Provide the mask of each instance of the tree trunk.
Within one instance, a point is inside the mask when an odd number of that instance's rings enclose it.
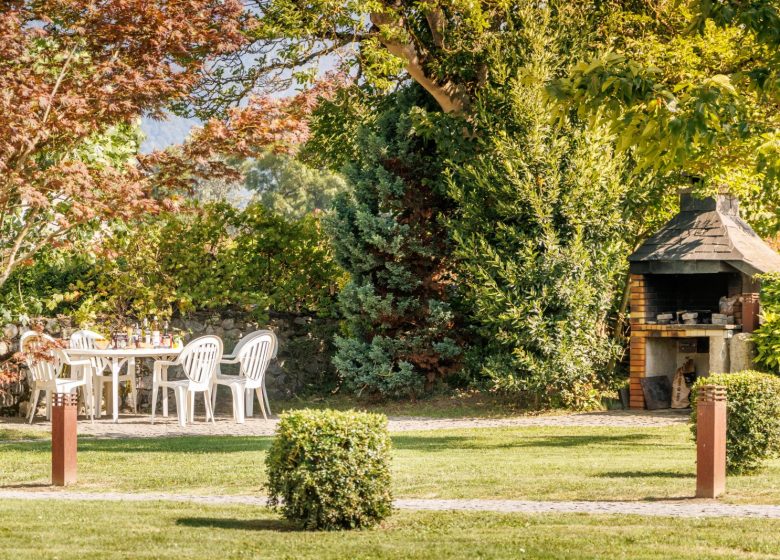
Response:
[[[378,39],[389,52],[405,61],[405,68],[414,81],[420,85],[433,96],[444,112],[458,114],[462,113],[468,108],[470,100],[468,95],[462,86],[450,81],[440,84],[426,74],[424,64],[413,42],[404,43],[384,38],[380,34]],[[402,32],[404,28],[402,23],[386,14],[373,13],[370,17],[373,24],[381,30],[387,30]],[[440,19],[432,14],[428,19],[432,28],[433,38],[439,42],[443,41],[440,29]]]

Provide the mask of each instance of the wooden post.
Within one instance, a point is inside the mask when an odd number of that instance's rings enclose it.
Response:
[[[75,483],[77,476],[77,396],[73,394],[53,394],[52,412],[52,485],[63,486]]]
[[[726,424],[727,420],[726,407],[726,387],[713,385],[706,385],[699,388],[697,399],[697,483],[696,498],[717,498],[725,492],[726,467]]]

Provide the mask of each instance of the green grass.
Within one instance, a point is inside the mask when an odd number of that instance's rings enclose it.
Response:
[[[21,430],[5,428],[0,428],[0,442],[4,442],[24,440],[41,440],[49,438],[48,433],[29,430]]]
[[[173,560],[258,558],[301,559],[419,559],[470,558],[587,559],[591,558],[680,560],[780,558],[777,535],[780,530],[780,521],[755,519],[679,519],[627,516],[502,514],[454,512],[398,512],[376,529],[348,532],[300,532],[267,509],[244,506],[207,506],[181,503],[43,502],[7,500],[0,503],[0,557],[18,560],[37,559],[169,559]]]
[[[415,401],[384,401],[375,403],[364,401],[357,403],[353,396],[333,395],[321,397],[298,398],[286,400],[274,400],[273,411],[294,410],[304,408],[329,408],[341,410],[356,408],[385,414],[389,416],[439,418],[499,418],[522,415],[557,414],[567,413],[563,410],[542,412],[531,411],[513,398],[484,391],[455,391],[439,394]]]
[[[393,438],[393,492],[398,497],[531,499],[536,500],[635,500],[691,497],[695,488],[695,450],[686,425],[656,428],[535,427],[449,430],[396,434]],[[119,440],[82,439],[79,443],[79,491],[114,490],[128,492],[158,491],[207,494],[257,494],[263,490],[265,451],[271,442],[269,437],[180,437]],[[50,453],[49,442],[0,444],[0,486],[47,485],[49,478]],[[780,460],[774,460],[758,475],[729,478],[727,501],[738,503],[780,503]]]

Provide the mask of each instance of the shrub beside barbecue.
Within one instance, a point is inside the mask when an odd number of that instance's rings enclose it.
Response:
[[[729,474],[749,474],[760,470],[765,460],[780,456],[780,376],[752,371],[714,375],[699,379],[693,387],[691,396],[692,408],[691,420],[694,438],[696,434],[696,402],[699,388],[703,385],[720,385],[726,387],[727,397],[727,470]]]
[[[301,410],[283,414],[266,460],[270,505],[280,508],[285,517],[307,529],[351,529],[373,526],[390,514],[392,505],[390,486],[389,455],[391,444],[387,428],[387,418],[382,415],[351,411],[313,410]]]

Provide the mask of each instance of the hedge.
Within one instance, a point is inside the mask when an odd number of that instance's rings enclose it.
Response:
[[[301,410],[283,414],[266,460],[268,478],[269,504],[280,509],[285,517],[308,529],[349,529],[373,526],[390,514],[392,505],[390,487],[389,454],[391,447],[386,416],[353,411]]]
[[[726,387],[727,397],[727,470],[729,474],[746,474],[753,473],[761,469],[765,460],[774,457],[780,456],[780,376],[752,371],[712,375],[699,379],[693,386],[691,395],[692,409],[691,418],[693,435],[696,436],[696,401],[699,388],[704,385],[720,385]]]

